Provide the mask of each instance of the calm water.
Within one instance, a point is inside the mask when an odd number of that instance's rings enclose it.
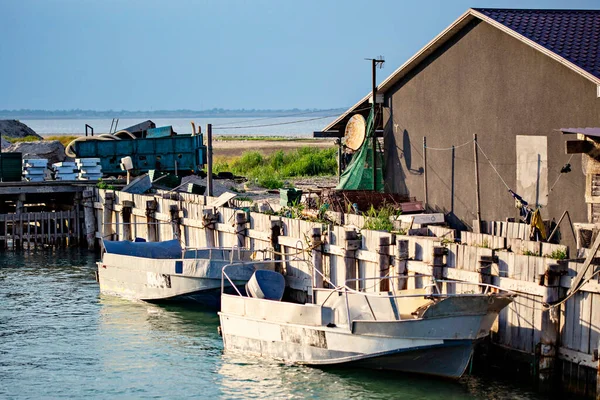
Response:
[[[93,255],[77,250],[54,251],[47,250],[33,253],[0,253],[0,399],[41,398],[233,398],[424,399],[526,399],[539,397],[505,382],[470,377],[454,382],[362,370],[322,370],[288,365],[223,353],[221,338],[217,335],[218,317],[212,312],[172,306],[168,307],[126,301],[111,297],[100,296],[93,274],[95,268]]]
[[[190,121],[194,121],[205,132],[207,123],[213,124],[214,134],[219,135],[253,135],[276,136],[312,136],[313,131],[320,131],[336,118],[334,116],[323,118],[316,116],[294,116],[290,117],[278,117],[211,118],[172,118],[168,119],[152,118],[120,119],[117,129],[122,129],[150,119],[158,126],[172,125],[174,130],[179,133],[191,133],[191,126]],[[112,119],[28,119],[20,120],[40,135],[61,134],[85,134],[85,123],[91,125],[96,133],[104,133],[110,130]]]

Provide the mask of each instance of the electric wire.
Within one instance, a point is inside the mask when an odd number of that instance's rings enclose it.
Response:
[[[476,144],[478,148],[479,148],[486,159],[490,165],[496,173],[500,179],[507,189],[508,190],[510,191],[511,189],[507,184],[491,161],[481,147],[477,141]]]
[[[340,110],[340,108],[331,108],[333,109],[318,110],[299,113],[283,115],[278,116],[264,117],[245,120],[239,121],[235,121],[218,124],[213,125],[213,127],[219,127],[243,123],[273,119],[282,118],[286,118],[304,115],[317,113],[322,112],[329,112],[333,111]]]
[[[455,149],[471,144],[473,141],[473,139],[472,139],[467,142],[460,145],[450,147],[446,148],[437,148],[433,147],[425,146],[424,147],[429,150],[444,151]]]

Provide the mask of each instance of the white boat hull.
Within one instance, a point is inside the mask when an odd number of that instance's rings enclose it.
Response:
[[[472,354],[474,343],[480,338],[486,336],[499,310],[511,300],[498,300],[496,304],[489,303],[486,297],[474,305],[472,313],[453,314],[444,309],[431,319],[420,319],[388,321],[369,320],[361,321],[354,320],[350,325],[334,324],[340,319],[333,316],[331,308],[313,304],[295,304],[248,298],[223,294],[222,307],[219,315],[225,350],[313,366],[352,366],[392,370],[433,375],[449,378],[459,378],[464,373]]]

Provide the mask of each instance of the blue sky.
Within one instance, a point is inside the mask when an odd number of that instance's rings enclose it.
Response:
[[[598,8],[598,1],[465,1],[461,0],[425,1],[377,0],[373,1],[281,0],[217,0],[211,1],[195,0],[0,0],[0,109],[59,109],[132,110],[236,108],[252,109],[331,108],[350,106],[371,90],[370,63],[363,59],[383,55],[386,61],[384,69],[379,71],[378,81],[382,80],[449,25],[470,7],[527,8]]]

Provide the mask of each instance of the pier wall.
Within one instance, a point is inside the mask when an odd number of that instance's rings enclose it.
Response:
[[[548,256],[567,251],[566,246],[527,241],[523,239],[528,226],[524,224],[500,222],[491,224],[489,230],[492,234],[477,234],[459,231],[463,244],[454,243],[454,230],[433,226],[410,231],[411,235],[397,235],[387,232],[363,230],[364,216],[330,213],[330,217],[344,222],[343,226],[295,219],[249,211],[249,203],[231,201],[236,207],[211,206],[216,199],[193,194],[171,193],[152,195],[138,195],[94,189],[93,198],[86,202],[86,214],[92,211],[95,218],[94,239],[124,240],[139,237],[153,241],[178,238],[185,247],[222,246],[244,246],[259,252],[269,251],[269,256],[307,258],[335,285],[356,285],[355,278],[376,278],[401,275],[426,274],[451,280],[489,283],[518,294],[516,300],[502,312],[496,322],[491,336],[489,353],[511,362],[520,359],[519,370],[536,379],[542,390],[550,391],[560,387],[569,392],[591,397],[598,396],[598,350],[600,338],[600,281],[594,276],[573,296],[559,307],[547,308],[543,303],[562,298],[583,263],[583,259],[558,261]],[[282,271],[290,288],[300,297],[312,295],[312,286],[324,285],[311,268],[295,263]],[[401,289],[403,279],[375,279],[358,283],[358,289],[366,291],[393,290]],[[415,288],[428,284],[428,277],[408,280]]]

